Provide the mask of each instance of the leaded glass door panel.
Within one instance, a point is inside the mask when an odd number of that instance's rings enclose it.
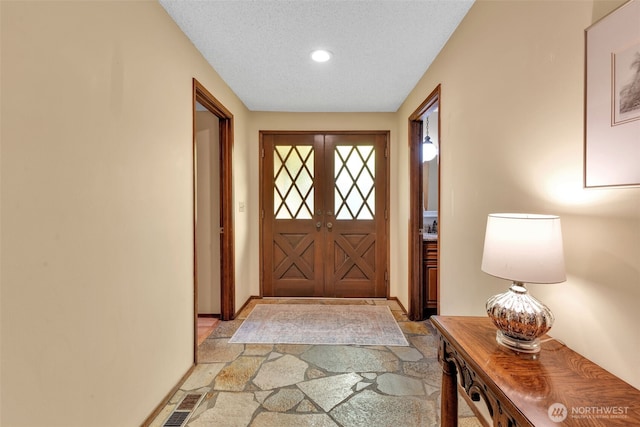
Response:
[[[385,297],[387,293],[386,275],[387,257],[386,219],[387,187],[387,163],[385,154],[388,135],[384,133],[315,134],[294,132],[281,134],[261,133],[263,151],[262,174],[262,290],[264,296],[369,297]]]
[[[324,243],[321,228],[316,225],[321,219],[317,212],[322,194],[322,177],[317,173],[323,169],[323,158],[318,155],[318,147],[322,148],[323,136],[310,134],[294,134],[276,135],[262,133],[263,150],[262,209],[263,222],[262,255],[263,272],[262,277],[263,296],[323,296],[324,290],[323,247]]]
[[[326,182],[324,203],[327,218],[326,231],[325,293],[337,297],[386,297],[388,292],[385,278],[387,266],[386,212],[387,192],[386,148],[387,134],[349,134],[347,135],[325,135]]]

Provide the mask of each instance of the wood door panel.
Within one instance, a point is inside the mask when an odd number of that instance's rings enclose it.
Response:
[[[319,198],[318,191],[322,184],[317,181],[316,172],[321,166],[322,159],[318,159],[315,150],[317,135],[284,135],[262,134],[263,151],[262,210],[263,214],[262,237],[262,292],[264,296],[322,296],[324,279],[322,252],[323,243],[315,225],[316,221],[313,214]]]
[[[314,253],[315,247],[313,238],[306,234],[279,234],[274,236],[272,253],[273,253],[274,276],[278,279],[301,278],[308,280],[313,280],[315,275],[314,262]]]
[[[336,280],[353,279],[362,279],[371,280],[375,278],[375,237],[370,234],[343,234],[336,238],[333,246],[334,258],[334,265],[333,272]]]
[[[387,268],[386,211],[388,202],[387,177],[386,134],[357,134],[355,135],[329,135],[325,143],[327,172],[335,179],[331,185],[327,185],[327,199],[329,208],[334,214],[332,229],[328,232],[329,252],[333,258],[333,263],[327,266],[326,276],[332,280],[325,280],[325,287],[337,296],[368,297],[387,297],[387,286],[385,274]]]
[[[262,168],[262,292],[264,296],[381,297],[387,296],[386,270],[387,266],[387,225],[386,211],[388,203],[387,145],[388,133],[315,134],[302,132],[278,133],[261,132],[263,153]]]
[[[375,237],[369,233],[362,234],[358,233],[346,233],[334,238],[332,252],[333,252],[330,281],[333,294],[338,297],[373,297],[375,286],[371,286],[376,280],[375,260],[376,256],[376,244]]]

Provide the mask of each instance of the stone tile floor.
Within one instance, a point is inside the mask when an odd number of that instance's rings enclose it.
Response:
[[[152,423],[151,427],[161,427],[186,394],[196,392],[206,393],[204,400],[195,410],[187,425],[191,427],[214,426],[237,427],[391,427],[435,427],[440,425],[440,402],[441,368],[437,360],[437,338],[429,321],[410,322],[397,302],[388,300],[356,300],[252,299],[235,320],[221,323],[198,348],[198,365],[169,403]],[[409,343],[410,347],[339,345],[281,345],[229,344],[228,341],[256,304],[275,304],[279,303],[348,304],[381,304],[388,305]],[[464,427],[482,426],[464,400],[459,399],[459,426]]]

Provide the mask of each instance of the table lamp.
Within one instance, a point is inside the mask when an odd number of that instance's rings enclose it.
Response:
[[[558,283],[566,280],[560,217],[551,215],[502,213],[488,214],[481,270],[488,274],[513,281],[507,292],[493,296],[487,300],[486,307],[487,313],[497,328],[496,340],[499,344],[520,352],[529,353],[536,353],[540,351],[540,337],[550,330],[554,321],[554,317],[550,309],[528,293],[525,283]]]

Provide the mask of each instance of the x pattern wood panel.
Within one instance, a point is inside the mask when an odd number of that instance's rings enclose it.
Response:
[[[375,235],[371,234],[344,234],[336,237],[335,241],[334,258],[334,273],[337,279],[373,279],[375,276]]]
[[[273,275],[279,279],[295,278],[314,279],[314,274],[313,260],[314,258],[314,238],[309,234],[275,234],[273,242],[274,265],[275,267]]]

